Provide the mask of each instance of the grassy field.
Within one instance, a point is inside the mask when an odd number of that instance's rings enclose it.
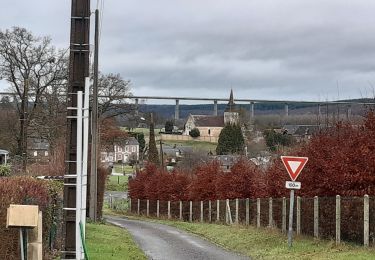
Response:
[[[127,191],[128,187],[128,176],[115,176],[109,175],[107,181],[106,186],[106,190],[109,191]]]
[[[118,260],[129,259],[140,260],[147,259],[142,251],[134,242],[129,232],[124,229],[110,225],[102,224],[94,224],[86,223],[86,241],[87,245],[88,253],[90,260],[103,260],[101,259]]]
[[[262,228],[257,230],[255,227],[234,226],[230,226],[214,224],[191,223],[176,221],[149,219],[130,216],[134,218],[152,221],[173,226],[178,228],[203,237],[208,240],[213,242],[229,250],[237,252],[251,257],[254,259],[343,259],[375,259],[375,248],[369,248],[367,249],[357,245],[343,244],[336,246],[333,241],[317,240],[307,237],[298,237],[294,239],[293,247],[290,250],[287,245],[287,240],[286,235],[281,234],[279,231]]]
[[[217,144],[215,143],[206,142],[196,141],[175,141],[171,140],[165,141],[163,139],[163,143],[173,146],[175,143],[177,147],[180,146],[192,146],[194,150],[199,150],[207,152],[211,151],[211,152],[215,154]]]

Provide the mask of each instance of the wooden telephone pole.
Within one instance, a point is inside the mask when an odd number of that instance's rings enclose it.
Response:
[[[69,77],[67,103],[67,108],[77,107],[77,92],[80,91],[84,92],[85,88],[85,77],[89,77],[89,56],[90,52],[89,43],[90,17],[90,0],[71,0],[71,15],[70,48],[69,71]],[[76,180],[77,174],[76,170],[77,154],[77,117],[77,110],[72,109],[68,109],[67,113],[68,117],[67,122],[67,133],[66,168],[66,172],[64,176],[64,243],[62,254],[62,259],[76,259]]]

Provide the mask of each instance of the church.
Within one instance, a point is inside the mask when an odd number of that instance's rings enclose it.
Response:
[[[185,126],[184,135],[189,135],[189,133],[192,129],[197,128],[200,132],[200,137],[214,137],[218,138],[222,129],[223,129],[226,124],[239,124],[239,110],[237,106],[234,102],[233,95],[233,90],[231,90],[230,95],[229,101],[225,109],[223,116],[201,115],[194,115],[190,114],[187,119]]]

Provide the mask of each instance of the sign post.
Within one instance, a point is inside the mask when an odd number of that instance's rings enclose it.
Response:
[[[286,188],[291,190],[290,191],[290,203],[289,214],[288,237],[288,244],[289,248],[292,247],[293,229],[293,222],[294,200],[294,190],[296,189],[300,189],[301,187],[301,183],[299,182],[295,182],[295,181],[308,161],[308,157],[281,156],[281,159],[292,181],[286,181]]]

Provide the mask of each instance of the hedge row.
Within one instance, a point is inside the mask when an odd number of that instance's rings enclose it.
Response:
[[[56,235],[56,233],[51,235],[50,230],[58,231],[61,214],[62,183],[55,181],[38,180],[30,177],[1,177],[0,182],[0,259],[20,259],[19,251],[19,230],[15,228],[6,228],[6,219],[7,209],[10,204],[19,204],[38,205],[43,214],[43,231],[44,259],[50,258],[51,250],[50,245],[54,244],[55,247],[59,247],[61,243]],[[50,241],[50,237],[54,239],[54,241]]]
[[[299,145],[292,149],[285,155],[305,156],[310,158],[298,181],[302,181],[302,189],[297,191],[296,195],[305,197],[320,196],[333,196],[337,195],[352,196],[375,195],[375,113],[369,112],[362,125],[353,126],[348,124],[340,123],[335,127],[328,129],[323,129],[308,142]],[[169,200],[202,200],[269,197],[279,197],[288,196],[288,191],[285,187],[285,181],[290,180],[278,154],[274,159],[269,168],[264,170],[256,166],[250,161],[242,159],[235,164],[229,172],[223,172],[218,162],[207,162],[188,172],[177,170],[171,173],[162,170],[151,164],[137,174],[135,178],[129,182],[129,190],[131,198]]]

